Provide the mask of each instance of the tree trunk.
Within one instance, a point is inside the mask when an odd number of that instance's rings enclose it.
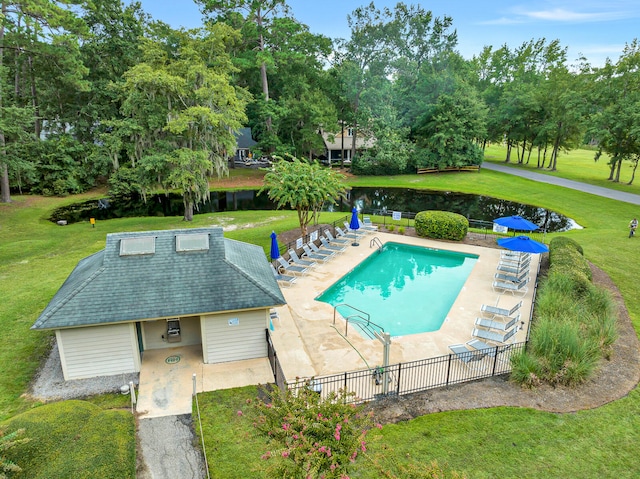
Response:
[[[632,185],[635,177],[635,173],[638,166],[639,160],[637,157],[633,162],[634,163],[632,171],[632,175],[630,181],[626,184],[631,185]]]
[[[623,159],[619,159],[617,163],[616,173],[614,182],[618,183],[619,181],[620,183],[621,166],[623,161],[621,160]]]
[[[194,209],[194,205],[192,200],[189,199],[185,196],[183,200],[184,206],[184,221],[189,221],[189,222],[193,220]]]
[[[32,55],[28,54],[28,63],[31,76],[31,86],[32,104],[34,111],[34,131],[36,140],[40,140],[41,128],[41,122],[39,112],[39,107],[37,97],[36,82],[33,67],[33,60]]]
[[[511,152],[512,145],[511,144],[511,140],[508,140],[507,143],[507,150],[506,154],[505,163],[509,163],[510,162]]]
[[[4,131],[0,129],[0,202],[5,203],[11,202],[9,183],[9,177],[6,157],[7,155]],[[0,22],[0,75],[2,75],[3,68],[4,42],[5,31],[4,22]],[[0,18],[6,18],[6,3],[2,0]],[[2,88],[0,88],[0,110],[3,106]],[[4,79],[0,77],[0,81],[4,81]]]

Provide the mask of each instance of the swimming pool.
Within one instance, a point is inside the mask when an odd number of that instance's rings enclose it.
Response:
[[[389,242],[385,244],[381,252],[372,254],[315,299],[335,306],[344,303],[368,313],[372,322],[382,327],[393,336],[399,336],[439,330],[477,260],[479,255],[454,252]],[[337,311],[345,317],[354,314],[354,310],[339,305]]]

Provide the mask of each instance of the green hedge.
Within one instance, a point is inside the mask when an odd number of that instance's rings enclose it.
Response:
[[[584,255],[583,249],[581,245],[571,238],[566,236],[559,236],[553,238],[550,242],[550,249],[568,248],[572,248],[579,252],[582,255]]]
[[[587,261],[584,257],[582,247],[570,238],[562,237],[557,237],[550,242],[549,251],[550,266],[549,275],[556,273],[562,273],[574,277],[577,282],[583,285],[584,290],[584,281],[591,282],[592,278],[592,273],[589,265]]]
[[[455,213],[440,211],[423,211],[416,214],[415,221],[415,226],[416,234],[419,236],[437,239],[460,241],[465,238],[468,231],[469,225],[468,219],[459,214]]]

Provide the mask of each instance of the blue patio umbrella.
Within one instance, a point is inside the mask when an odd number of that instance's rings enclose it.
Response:
[[[498,245],[510,250],[519,252],[540,253],[548,252],[549,248],[543,243],[534,240],[527,236],[521,235],[522,236],[517,236],[505,238],[501,238],[497,240]]]
[[[514,216],[502,217],[492,221],[497,224],[508,228],[513,230],[522,231],[532,231],[540,228],[535,224],[519,215],[512,215]]]
[[[273,230],[270,236],[271,238],[271,242],[270,255],[272,260],[276,260],[280,257],[279,246],[277,240],[277,236],[276,234]]]
[[[357,231],[360,227],[357,208],[354,207],[352,210],[352,214],[351,219],[349,226],[350,229],[354,231],[355,237],[354,241],[351,246],[359,246],[359,243],[357,241]]]

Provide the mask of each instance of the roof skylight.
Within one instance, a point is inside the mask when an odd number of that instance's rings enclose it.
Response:
[[[143,236],[145,237],[122,238],[120,241],[120,256],[127,256],[151,254],[155,254],[155,236]]]
[[[201,251],[207,251],[209,248],[209,234],[180,234],[176,235],[176,252]]]

